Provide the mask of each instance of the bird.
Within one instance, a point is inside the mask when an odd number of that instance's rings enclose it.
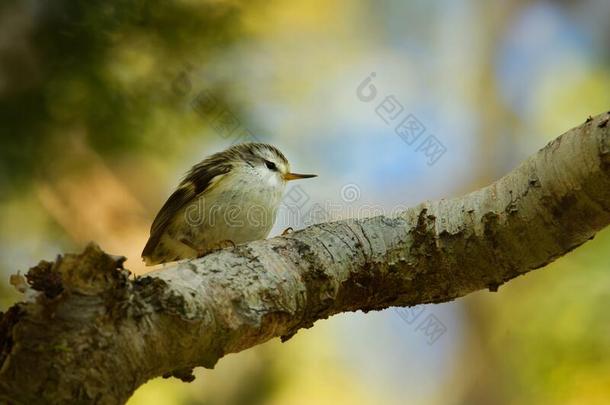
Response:
[[[217,250],[247,242],[266,238],[272,228],[288,181],[315,177],[318,175],[291,173],[289,162],[280,150],[270,144],[249,142],[236,144],[223,151],[211,155],[192,167],[159,211],[152,224],[149,238],[142,252],[142,258],[147,266],[187,259],[198,258]]]

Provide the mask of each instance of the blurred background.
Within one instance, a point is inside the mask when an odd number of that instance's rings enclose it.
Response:
[[[0,268],[0,302],[2,311],[21,297],[8,286],[8,276],[64,252],[78,252],[92,239],[109,252],[128,256],[127,267],[139,274],[148,271],[139,260],[153,217],[187,169],[207,155],[240,141],[258,140],[275,144],[287,155],[296,171],[318,173],[321,177],[289,187],[273,236],[289,225],[297,229],[317,221],[393,210],[426,200],[461,195],[497,179],[555,137],[593,115],[610,109],[610,2],[605,0],[559,1],[271,0],[76,1],[4,0],[0,4]],[[284,345],[276,340],[221,360],[215,370],[197,369],[195,383],[157,379],[138,389],[129,404],[553,404],[602,404],[610,401],[610,232],[608,228],[592,241],[546,268],[509,282],[496,293],[480,292],[450,303],[382,312],[341,314],[302,331]]]

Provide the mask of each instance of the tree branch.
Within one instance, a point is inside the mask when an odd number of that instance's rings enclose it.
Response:
[[[131,278],[122,265],[124,259],[107,255],[94,245],[89,245],[82,254],[61,256],[53,263],[43,261],[27,273],[30,288],[25,302],[18,303],[2,316],[0,327],[0,400],[15,403],[124,403],[137,387],[153,377],[172,374],[189,381],[193,366],[211,367],[226,353],[238,352],[280,335],[285,340],[302,328],[311,327],[315,321],[341,312],[444,302],[484,288],[494,291],[507,280],[544,266],[590,239],[610,222],[610,113],[600,115],[559,137],[494,184],[459,198],[422,203],[393,218],[382,216],[320,224],[289,235],[242,245],[170,267],[144,277]]]

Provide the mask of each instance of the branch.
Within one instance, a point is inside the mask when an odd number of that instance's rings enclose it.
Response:
[[[315,321],[341,312],[444,302],[481,289],[497,290],[504,282],[545,265],[582,244],[610,223],[610,113],[600,115],[559,137],[499,181],[463,197],[423,203],[393,218],[382,216],[320,224],[286,236],[245,244],[172,266],[143,277],[131,278],[122,265],[125,259],[107,255],[94,245],[89,245],[82,254],[61,256],[53,263],[43,261],[26,274],[30,288],[16,276],[12,281],[26,290],[27,301],[16,304],[3,315],[0,325],[0,400],[15,403],[124,403],[137,387],[153,377],[173,375],[190,381],[193,366],[212,367],[226,353],[238,352],[278,336],[286,340],[302,328],[310,328]]]

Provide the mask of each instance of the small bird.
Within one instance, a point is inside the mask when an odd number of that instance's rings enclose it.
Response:
[[[286,183],[292,180],[316,177],[316,175],[291,173],[289,163],[283,154],[274,146],[261,143],[241,143],[206,158],[190,170],[153,220],[149,239],[141,255],[147,266],[184,259],[199,257],[218,249],[267,237],[275,221]]]

